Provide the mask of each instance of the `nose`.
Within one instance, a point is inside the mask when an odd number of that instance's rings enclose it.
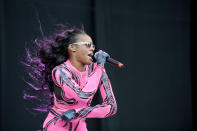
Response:
[[[96,48],[92,45],[90,48],[91,51],[94,51],[95,49]]]

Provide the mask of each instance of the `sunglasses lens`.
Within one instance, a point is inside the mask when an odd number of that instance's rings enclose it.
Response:
[[[95,48],[94,44],[90,42],[88,42],[86,43],[87,47],[91,48],[91,47]]]
[[[88,42],[87,45],[90,49],[91,46],[91,43]]]

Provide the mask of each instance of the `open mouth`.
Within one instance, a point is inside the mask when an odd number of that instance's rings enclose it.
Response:
[[[91,60],[93,60],[92,57],[93,57],[93,53],[89,53],[88,56]]]

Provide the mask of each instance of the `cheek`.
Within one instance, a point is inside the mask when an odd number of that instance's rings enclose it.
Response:
[[[87,53],[86,52],[84,49],[80,49],[78,52],[78,56],[81,56],[79,55],[83,56]]]
[[[79,59],[84,59],[87,55],[87,51],[83,49],[82,49],[78,51],[77,56]]]

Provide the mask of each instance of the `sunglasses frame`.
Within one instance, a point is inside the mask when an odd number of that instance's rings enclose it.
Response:
[[[91,42],[75,42],[77,43],[73,43],[71,44],[83,45],[83,44],[90,48],[92,46],[94,49],[95,47],[95,45]]]

